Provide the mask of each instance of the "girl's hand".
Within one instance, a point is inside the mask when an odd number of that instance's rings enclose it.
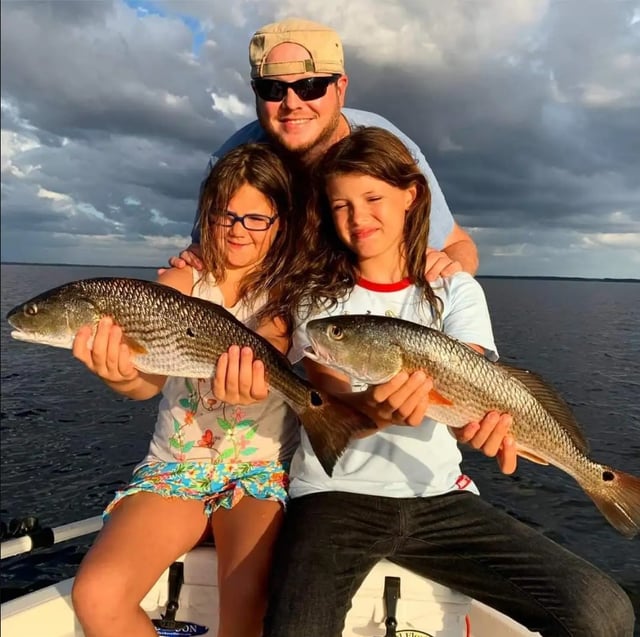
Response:
[[[440,276],[444,277],[452,275],[463,270],[462,265],[458,261],[454,261],[444,252],[438,251],[434,249],[428,248],[427,251],[426,276],[428,281],[432,283]]]
[[[84,326],[78,331],[74,340],[72,351],[74,356],[86,365],[88,369],[105,381],[111,383],[119,383],[128,382],[138,378],[139,372],[133,365],[129,348],[123,341],[122,329],[109,317],[103,317],[98,324],[92,347],[89,349],[89,341],[92,331],[90,326]]]
[[[500,470],[506,474],[512,474],[517,468],[517,457],[515,441],[509,430],[512,424],[512,418],[510,414],[490,411],[478,422],[473,422],[460,429],[451,429],[454,435],[458,441],[470,444],[473,448],[480,450],[489,457],[496,457]]]
[[[433,387],[432,379],[420,370],[410,375],[402,371],[386,383],[370,387],[362,393],[365,401],[366,412],[381,426],[393,424],[404,424],[412,426],[419,426],[424,419],[429,403],[429,393]]]
[[[268,386],[265,375],[265,369],[262,361],[254,359],[253,351],[248,347],[241,348],[234,345],[229,348],[228,352],[221,355],[218,361],[215,374],[211,386],[214,396],[220,401],[235,404],[251,404],[265,399],[268,394]]]

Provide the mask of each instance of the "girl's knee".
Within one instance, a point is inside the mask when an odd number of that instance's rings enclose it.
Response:
[[[101,607],[103,602],[103,587],[97,578],[90,573],[79,572],[74,579],[71,594],[71,599],[74,610],[82,625],[86,626],[89,621]]]
[[[122,610],[127,601],[125,592],[128,588],[125,581],[114,572],[98,568],[90,568],[84,569],[80,568],[74,580],[71,595],[72,604],[75,612],[83,626],[106,621]]]

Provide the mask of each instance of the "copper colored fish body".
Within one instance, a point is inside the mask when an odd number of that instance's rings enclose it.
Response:
[[[464,344],[439,331],[396,318],[366,315],[349,315],[309,321],[307,331],[313,350],[311,357],[364,382],[374,384],[385,382],[402,370],[409,373],[421,369],[433,378],[434,387],[429,408],[426,415],[452,427],[459,427],[480,419],[488,412],[494,410],[511,414],[513,419],[512,431],[519,455],[542,464],[551,464],[571,475],[591,498],[608,521],[624,535],[632,538],[640,529],[640,479],[590,460],[587,442],[571,410],[555,389],[536,374],[500,363],[493,363]]]
[[[109,316],[122,328],[124,337],[132,352],[135,366],[143,372],[171,376],[205,378],[214,376],[218,357],[232,345],[252,347],[255,357],[264,362],[270,388],[282,396],[299,417],[324,469],[330,476],[335,463],[355,431],[374,427],[368,418],[340,402],[318,391],[294,373],[286,357],[264,339],[249,329],[221,306],[199,298],[187,296],[172,288],[148,281],[126,278],[98,278],[75,281],[47,291],[13,308],[6,316],[13,328],[12,336],[19,340],[71,349],[77,329],[88,324],[95,327],[102,317]]]

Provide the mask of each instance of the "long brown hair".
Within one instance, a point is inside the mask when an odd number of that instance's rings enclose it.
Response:
[[[200,242],[203,265],[203,276],[210,274],[218,281],[224,281],[226,259],[224,250],[217,238],[215,219],[226,214],[230,200],[242,185],[247,184],[257,189],[269,200],[278,216],[278,230],[271,246],[261,263],[242,278],[237,299],[251,305],[263,295],[270,293],[276,282],[282,279],[287,260],[286,256],[295,240],[298,224],[293,215],[291,174],[282,156],[267,143],[248,143],[235,148],[220,158],[212,168],[201,189],[199,201],[200,231]]]
[[[290,268],[291,275],[299,277],[298,285],[292,286],[289,302],[303,317],[315,309],[334,305],[354,287],[358,278],[357,257],[338,237],[326,193],[327,180],[332,176],[348,174],[366,175],[385,182],[392,186],[405,190],[413,186],[416,190],[416,196],[405,217],[403,250],[408,278],[423,291],[423,297],[437,315],[440,311],[440,305],[426,277],[426,259],[428,242],[431,196],[427,181],[410,152],[399,138],[387,130],[376,127],[361,127],[333,145],[314,167],[312,183],[313,187],[307,210],[307,217],[302,236],[302,245],[315,246],[310,253],[310,260],[303,264],[305,256],[299,253],[297,265]]]

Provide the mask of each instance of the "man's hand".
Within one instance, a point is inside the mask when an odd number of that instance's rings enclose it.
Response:
[[[517,457],[515,441],[509,430],[512,424],[512,418],[510,414],[490,411],[478,422],[472,422],[461,428],[451,430],[458,441],[469,444],[474,448],[482,451],[487,457],[496,457],[500,470],[506,474],[512,474],[517,468]]]
[[[235,345],[230,347],[228,351],[220,356],[217,364],[215,376],[212,381],[211,387],[214,395],[219,401],[235,404],[251,404],[265,399],[268,395],[268,386],[265,376],[265,369],[262,361],[254,359],[253,351],[248,347],[241,348]]]
[[[203,263],[201,259],[201,252],[200,245],[196,243],[192,243],[187,249],[181,252],[179,256],[173,256],[169,258],[169,265],[173,268],[182,269],[188,265],[199,271],[203,270]],[[160,268],[157,272],[159,276],[168,270],[165,268]]]
[[[435,281],[440,276],[444,277],[452,275],[463,270],[461,263],[452,260],[445,252],[441,252],[434,249],[427,248],[427,270],[426,274],[427,280],[431,283]]]

